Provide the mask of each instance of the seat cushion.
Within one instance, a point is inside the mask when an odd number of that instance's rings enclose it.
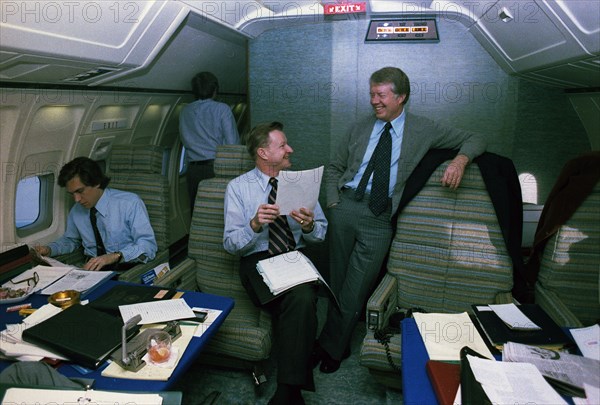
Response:
[[[440,186],[440,180],[448,163],[444,163],[434,172],[424,187],[399,216],[397,233],[392,243],[387,271],[398,279],[398,306],[406,308],[420,307],[430,312],[455,312],[470,311],[472,303],[494,303],[499,292],[509,292],[513,286],[512,265],[493,206],[477,165],[468,166],[463,181],[457,191]]]

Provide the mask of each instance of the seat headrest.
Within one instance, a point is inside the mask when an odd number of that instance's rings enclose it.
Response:
[[[116,145],[112,147],[109,165],[109,172],[128,172],[162,174],[163,158],[163,148],[155,145]]]
[[[255,166],[255,162],[253,161],[244,145],[220,145],[217,149],[214,165],[214,169],[216,177],[230,177],[232,178],[242,174],[250,170]]]

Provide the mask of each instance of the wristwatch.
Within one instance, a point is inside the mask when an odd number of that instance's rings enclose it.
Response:
[[[120,263],[123,259],[123,254],[119,251],[115,252],[116,255],[117,253],[118,259],[116,263]]]

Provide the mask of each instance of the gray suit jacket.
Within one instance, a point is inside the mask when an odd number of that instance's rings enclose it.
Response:
[[[429,149],[436,148],[460,148],[459,153],[467,156],[470,161],[485,151],[487,143],[482,135],[442,126],[427,118],[407,113],[398,168],[397,180],[392,197],[392,216],[397,210],[406,180]],[[357,173],[365,153],[376,118],[373,116],[357,122],[351,130],[346,134],[332,154],[332,158],[325,171],[327,206],[340,201],[339,193],[343,186],[351,180]]]

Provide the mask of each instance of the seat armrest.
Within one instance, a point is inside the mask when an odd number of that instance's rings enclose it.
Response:
[[[395,277],[386,273],[381,281],[369,299],[367,303],[366,313],[367,327],[370,330],[380,329],[387,325],[390,314],[396,311],[397,303],[397,281]]]

